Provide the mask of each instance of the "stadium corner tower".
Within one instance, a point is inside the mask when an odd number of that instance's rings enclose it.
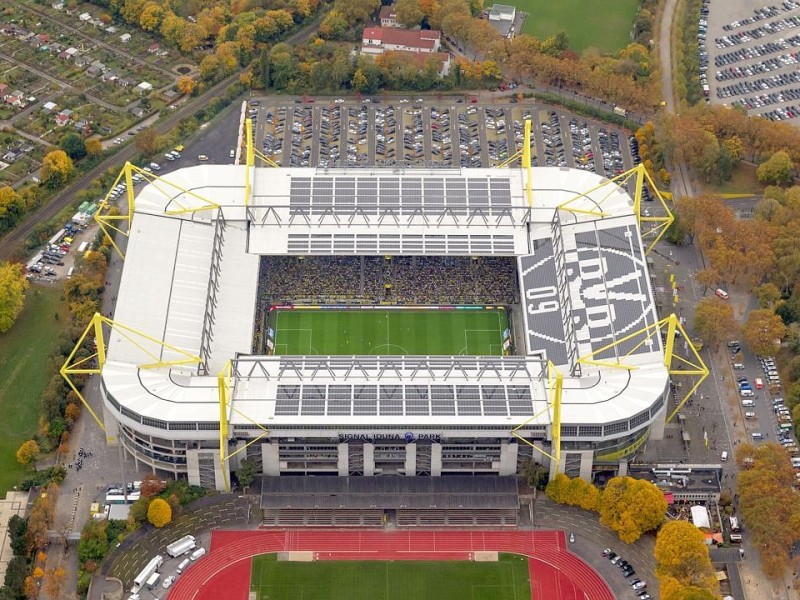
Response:
[[[624,188],[593,173],[567,168],[533,168],[530,196],[524,169],[364,169],[260,168],[232,165],[203,165],[180,169],[146,185],[136,197],[113,322],[149,336],[149,341],[133,343],[127,331],[112,327],[102,374],[103,414],[108,439],[163,476],[186,477],[190,483],[225,490],[241,459],[250,458],[265,475],[411,476],[514,475],[527,458],[549,466],[550,471],[590,477],[599,470],[614,472],[649,438],[662,438],[670,382],[660,335],[636,334],[656,327],[657,319],[648,268],[633,201]],[[392,257],[457,257],[460,262],[503,256],[515,264],[517,300],[504,308],[510,321],[499,352],[492,355],[281,354],[281,333],[268,318],[278,308],[259,292],[264,279],[285,277],[283,272],[270,272],[266,259],[284,256],[304,261],[333,256],[392,261]],[[338,297],[326,304],[310,279],[304,298],[279,300],[285,310],[415,310],[398,304],[389,296],[369,306]],[[481,310],[493,307],[451,304],[424,308],[435,310]]]

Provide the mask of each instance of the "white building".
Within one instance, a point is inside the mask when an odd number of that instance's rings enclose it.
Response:
[[[495,4],[488,10],[488,18],[491,25],[502,35],[509,38],[514,36],[515,32],[516,7],[507,5]]]
[[[441,44],[441,32],[434,30],[409,30],[394,28],[371,27],[364,29],[362,40],[362,52],[368,54],[381,54],[387,51],[403,51],[421,53],[431,53],[439,51]]]
[[[121,443],[127,452],[155,471],[219,490],[240,459],[249,456],[266,475],[513,475],[527,457],[556,469],[546,455],[515,437],[511,430],[537,446],[549,448],[554,438],[546,360],[565,374],[561,418],[561,470],[589,478],[595,468],[612,471],[646,439],[663,437],[669,379],[659,335],[640,343],[621,339],[657,321],[648,269],[631,198],[616,184],[598,189],[602,176],[575,169],[542,167],[533,170],[533,203],[530,207],[524,189],[525,173],[512,169],[250,169],[249,199],[245,207],[245,166],[201,165],[172,171],[165,177],[179,188],[156,181],[138,194],[114,316],[116,321],[202,358],[202,364],[147,368],[154,355],[166,362],[183,357],[176,351],[154,344],[133,345],[115,329],[110,336],[102,375],[103,413],[108,443]],[[259,272],[262,255],[334,255],[401,255],[504,256],[516,261],[519,289],[517,355],[504,357],[342,356],[253,355]],[[225,411],[222,430],[217,376],[231,360],[230,404]],[[616,341],[621,345],[601,352],[599,360],[623,359],[633,369],[583,364],[578,360]],[[602,198],[602,216],[564,210],[558,207],[572,198],[573,209],[593,210]],[[269,432],[228,462],[220,461],[220,443],[229,454],[262,435]],[[211,198],[220,208],[175,214],[172,210],[204,206],[202,198]]]

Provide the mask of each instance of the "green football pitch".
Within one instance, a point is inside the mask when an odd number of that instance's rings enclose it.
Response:
[[[640,0],[512,0],[504,3],[513,5],[529,15],[523,29],[523,33],[532,34],[541,40],[565,30],[569,38],[571,49],[580,52],[590,47],[594,47],[606,53],[615,53],[624,48],[631,42],[630,35]]]
[[[295,562],[278,561],[275,554],[254,557],[252,565],[251,591],[256,592],[258,600],[527,600],[531,598],[527,558],[517,555],[501,554],[499,562],[441,561],[339,561]]]
[[[345,311],[323,310],[277,310],[271,321],[275,330],[275,354],[283,355],[502,355],[503,332],[508,326],[507,312],[500,310],[468,310],[460,311],[416,310],[378,310]]]

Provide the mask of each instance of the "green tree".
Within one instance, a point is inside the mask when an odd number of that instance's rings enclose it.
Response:
[[[780,340],[786,335],[786,327],[781,318],[770,309],[757,309],[750,312],[746,321],[742,328],[742,333],[746,343],[752,352],[758,356],[769,356],[777,350]]]
[[[708,547],[705,542],[705,535],[692,523],[685,521],[670,521],[659,530],[656,540],[655,550],[656,566],[656,575],[660,580],[669,577],[674,578],[684,585],[690,585],[716,592],[716,579],[709,555]]]
[[[147,520],[153,525],[158,528],[163,527],[172,521],[172,509],[168,502],[161,498],[155,498],[150,503],[147,513]]]
[[[766,185],[785,185],[791,183],[793,179],[792,175],[793,163],[788,153],[784,150],[779,150],[770,156],[770,158],[756,168],[756,173],[757,179],[762,183]]]
[[[419,26],[425,16],[423,12],[420,8],[418,0],[397,0],[395,6],[398,22],[408,28]]]
[[[694,316],[694,328],[706,343],[715,347],[726,338],[730,338],[736,329],[733,307],[730,303],[722,300],[715,296],[703,298],[697,305]]]
[[[600,523],[615,531],[623,542],[631,543],[637,540],[643,533],[655,529],[663,522],[667,504],[662,491],[656,486],[648,481],[626,477],[615,477],[608,482],[600,497],[599,503]]]
[[[109,543],[107,536],[108,521],[102,521],[90,519],[84,527],[81,533],[81,538],[78,544],[78,558],[83,563],[90,561],[99,561],[103,559],[108,551],[109,547]]]
[[[68,133],[62,137],[59,143],[59,147],[73,160],[78,160],[86,156],[87,152],[84,140],[78,133]]]
[[[240,463],[239,469],[237,472],[237,477],[240,485],[246,490],[253,482],[255,478],[255,463],[249,459],[243,459]]]

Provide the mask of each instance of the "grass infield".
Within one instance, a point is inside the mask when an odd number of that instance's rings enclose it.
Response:
[[[504,310],[466,310],[462,311],[416,310],[359,310],[345,311],[323,310],[278,310],[274,311],[270,321],[275,330],[275,353],[281,355],[502,355],[502,333],[508,326],[508,317]]]
[[[251,591],[256,592],[257,600],[526,600],[531,598],[527,557],[501,553],[499,562],[443,561],[353,561],[279,562],[275,554],[256,556],[252,562]]]
[[[616,53],[631,43],[630,34],[639,4],[638,0],[512,0],[506,4],[511,4],[529,15],[522,32],[536,36],[540,40],[564,30],[569,37],[571,49],[580,52],[589,47],[595,47],[606,53]]]

